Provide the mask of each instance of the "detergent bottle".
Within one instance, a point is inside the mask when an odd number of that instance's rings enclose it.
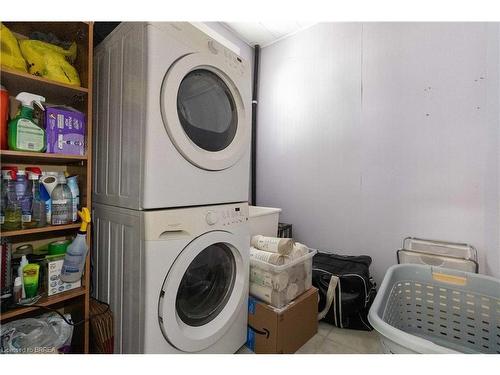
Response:
[[[46,135],[45,130],[38,126],[33,120],[33,105],[35,104],[44,110],[41,102],[45,102],[45,98],[41,96],[25,92],[21,92],[16,97],[17,100],[21,102],[21,107],[20,112],[14,119],[9,122],[8,129],[8,143],[9,149],[19,151],[24,151],[41,152],[45,151],[46,145]]]
[[[86,238],[87,227],[91,220],[89,208],[84,207],[78,214],[82,221],[79,232],[73,241],[68,247],[65,256],[60,276],[60,280],[64,282],[70,282],[68,283],[79,281],[82,275],[85,264],[88,248]]]

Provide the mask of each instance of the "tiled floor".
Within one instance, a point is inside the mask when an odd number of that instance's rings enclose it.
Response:
[[[326,323],[320,321],[318,329],[318,333],[296,352],[296,354],[376,354],[381,353],[379,341],[375,331],[370,332],[344,329],[340,329]],[[237,352],[240,354],[248,354],[252,353],[249,349],[244,346]]]

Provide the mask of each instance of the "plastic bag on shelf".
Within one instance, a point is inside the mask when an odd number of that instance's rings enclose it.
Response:
[[[8,28],[2,23],[0,23],[0,57],[1,65],[9,68],[22,71],[27,73],[26,62],[21,53],[18,42],[16,38]]]
[[[64,353],[70,351],[73,331],[73,326],[68,324],[56,313],[48,313],[36,318],[29,318],[12,321],[1,325],[0,330],[0,353],[21,353],[26,354],[49,353]],[[63,314],[68,321],[71,321],[71,314]]]
[[[75,61],[77,52],[77,45],[73,42],[69,48],[65,49],[55,45],[41,41],[28,39],[19,41],[20,49],[24,57],[28,63],[30,73],[36,75],[59,82],[71,85],[80,86],[80,80],[77,70],[70,64]]]

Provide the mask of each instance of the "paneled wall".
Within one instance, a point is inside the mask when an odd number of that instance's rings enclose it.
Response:
[[[295,238],[315,248],[350,254],[367,254],[373,257],[373,272],[379,283],[386,269],[396,262],[396,252],[405,236],[470,242],[479,249],[481,272],[500,276],[499,221],[499,52],[499,24],[468,23],[324,23],[312,27],[263,49],[259,92],[257,195],[258,205],[279,207],[283,209],[281,220],[293,224]]]

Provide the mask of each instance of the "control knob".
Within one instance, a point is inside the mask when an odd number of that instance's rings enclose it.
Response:
[[[206,220],[207,224],[212,225],[216,224],[218,220],[217,213],[214,211],[208,211],[206,215]]]

